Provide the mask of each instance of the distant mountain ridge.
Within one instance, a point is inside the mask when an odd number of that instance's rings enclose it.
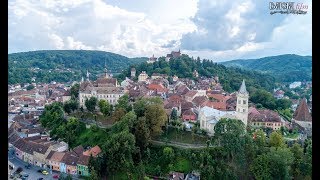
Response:
[[[278,81],[283,82],[304,81],[302,80],[311,81],[312,79],[312,56],[303,56],[292,54],[283,54],[285,55],[272,56],[255,59],[241,59],[222,62],[220,63],[228,67],[239,67],[245,69],[255,70],[273,75]]]
[[[101,51],[81,50],[43,50],[37,51],[24,52],[8,54],[9,73],[8,82],[9,84],[30,82],[34,76],[37,82],[49,82],[53,81],[64,82],[77,80],[77,81],[81,80],[81,77],[85,76],[87,70],[88,70],[92,79],[95,79],[99,74],[104,73],[105,64],[106,65],[108,72],[119,73],[124,69],[133,64],[137,64],[149,60],[146,57],[130,58],[114,53]]]

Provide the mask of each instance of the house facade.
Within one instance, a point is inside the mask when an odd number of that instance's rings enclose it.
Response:
[[[105,77],[98,78],[97,81],[95,81],[91,82],[89,79],[89,75],[86,76],[88,76],[87,81],[83,82],[82,81],[80,85],[79,96],[80,107],[86,108],[85,105],[85,100],[90,98],[91,97],[95,97],[99,100],[98,101],[102,99],[106,100],[109,104],[115,105],[120,97],[124,95],[125,93],[124,89],[123,88],[118,86],[117,79],[113,78],[112,78],[106,73]]]
[[[200,109],[198,118],[200,122],[200,128],[206,130],[210,136],[214,134],[214,127],[218,121],[222,118],[240,119],[247,127],[248,115],[248,104],[249,94],[246,90],[246,88],[244,80],[243,80],[242,84],[238,92],[237,93],[237,100],[236,111],[222,111],[211,107],[205,106]]]

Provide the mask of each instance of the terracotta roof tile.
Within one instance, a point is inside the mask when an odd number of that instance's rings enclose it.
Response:
[[[83,155],[90,156],[92,154],[93,157],[96,157],[100,152],[101,154],[101,150],[99,146],[97,144],[96,146],[84,152],[83,151]]]
[[[302,121],[312,121],[312,117],[311,116],[306,102],[306,98],[303,98],[300,102],[295,112],[293,117],[295,120]]]

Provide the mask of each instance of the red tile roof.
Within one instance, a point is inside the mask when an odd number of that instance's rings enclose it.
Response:
[[[211,107],[215,109],[222,110],[226,110],[226,102],[213,102],[209,100],[205,101],[205,102],[201,104],[201,108],[202,107],[206,106]]]
[[[161,85],[159,84],[149,84],[148,87],[149,90],[155,90],[159,92],[167,92],[168,90]]]
[[[101,154],[101,150],[99,146],[98,145],[94,147],[84,152],[83,151],[83,155],[90,156],[92,154],[93,157],[96,157],[100,152]]]
[[[293,117],[295,120],[302,121],[312,121],[312,117],[311,116],[306,102],[306,98],[302,98],[304,99],[300,100],[299,106],[297,108],[295,112]]]
[[[185,97],[194,97],[197,93],[197,91],[188,91],[185,95]]]
[[[266,109],[260,110],[254,109],[256,108],[252,108],[249,110],[248,119],[249,121],[254,122],[281,122],[281,119],[278,113],[274,111]]]

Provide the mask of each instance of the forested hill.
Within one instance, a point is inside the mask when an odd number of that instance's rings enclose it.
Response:
[[[130,58],[117,54],[108,52],[100,51],[76,50],[45,50],[41,51],[37,51],[8,54],[9,71],[8,84],[31,82],[32,77],[36,77],[36,82],[49,82],[54,81],[61,82],[65,82],[73,80],[81,80],[82,75],[84,77],[88,68],[91,78],[95,79],[98,74],[103,73],[105,62],[109,72],[117,73],[133,64],[137,64],[148,60],[145,58]]]
[[[266,57],[258,59],[236,60],[222,62],[223,65],[229,66],[235,66],[240,67],[246,69],[252,69],[271,74],[278,80],[282,82],[286,82],[301,81],[305,80],[307,81],[311,81],[312,75],[312,56],[301,56],[293,54],[287,54],[283,55]]]
[[[146,71],[149,76],[153,73],[161,73],[166,74],[171,76],[176,75],[180,78],[193,78],[192,74],[194,70],[198,70],[199,76],[211,77],[218,76],[221,83],[225,91],[232,92],[238,90],[240,86],[243,79],[245,79],[248,91],[251,92],[255,88],[262,88],[271,91],[275,86],[275,79],[273,76],[259,73],[255,71],[250,70],[250,71],[232,67],[225,67],[224,65],[215,63],[209,60],[201,60],[199,59],[195,60],[186,55],[182,55],[180,58],[172,59],[168,62],[166,62],[164,57],[160,57],[158,61],[152,64],[143,63],[134,66],[137,72],[136,75],[139,75],[142,71]],[[117,77],[120,79],[124,79],[126,77],[130,77],[130,68],[129,68]]]

